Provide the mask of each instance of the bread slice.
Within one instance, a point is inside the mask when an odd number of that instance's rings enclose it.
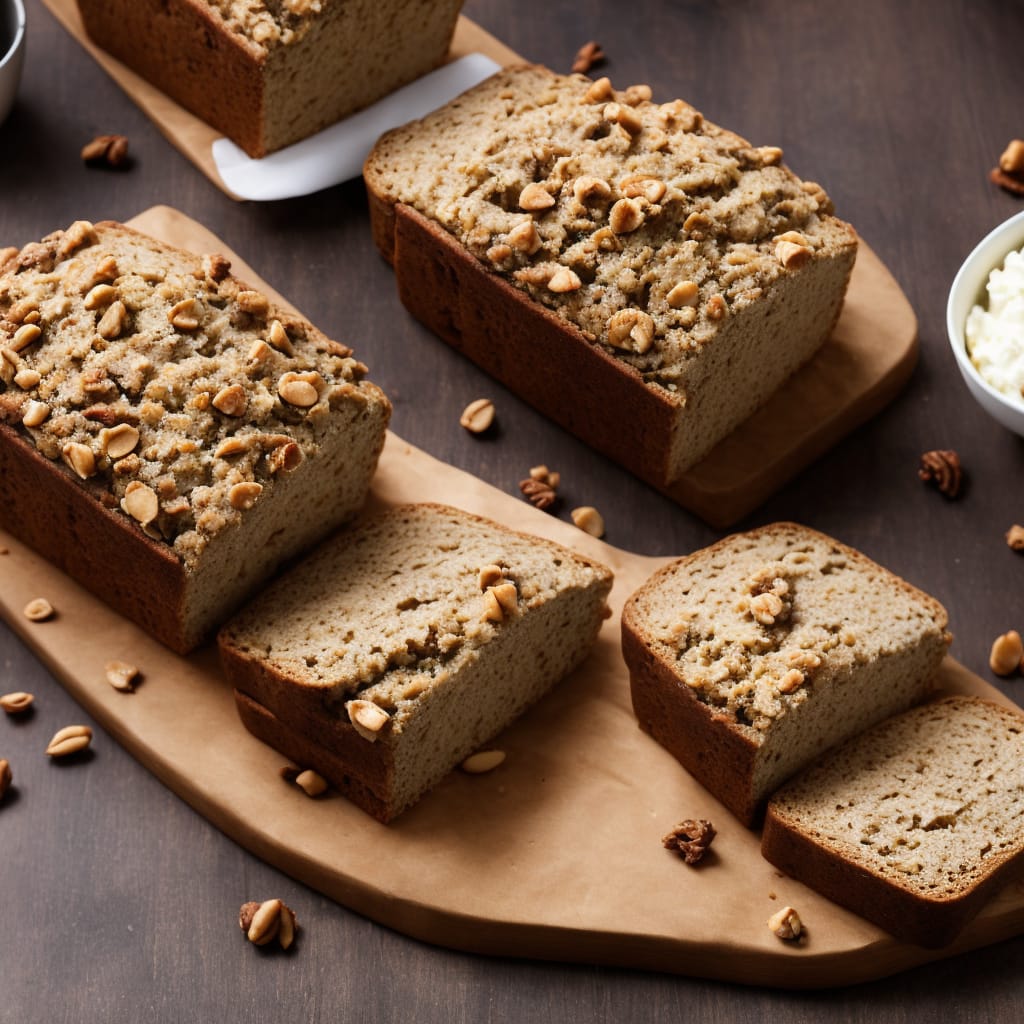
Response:
[[[943,606],[857,552],[820,533],[793,523],[778,523],[728,538],[662,568],[627,601],[622,618],[623,653],[630,670],[633,705],[640,725],[681,762],[683,766],[745,823],[754,825],[770,792],[832,745],[923,699],[933,688],[933,678],[950,640]]]
[[[0,268],[0,524],[179,653],[194,648],[285,561],[355,515],[365,499],[384,442],[391,404],[347,348],[229,274],[229,261],[215,254],[203,257],[169,246],[116,222],[78,222],[22,249]]]
[[[613,577],[607,568],[549,541],[519,533],[457,509],[430,504],[400,506],[332,539],[224,626],[218,638],[223,666],[238,695],[239,709],[247,726],[305,767],[313,767],[362,808],[382,821],[393,819],[471,753],[490,740],[586,657],[600,627]]]
[[[781,163],[781,149],[757,146],[713,124],[684,102],[654,103],[646,86],[615,92],[607,81],[557,75],[539,66],[506,69],[427,117],[383,135],[364,165],[375,240],[395,269],[400,298],[416,317],[551,418],[660,488],[670,485],[762,404],[829,337],[840,311],[858,245],[852,228],[833,216],[831,202],[818,184],[803,182]]]
[[[762,840],[762,855],[784,872],[904,940],[934,948],[950,943],[997,889],[1024,866],[1024,714],[974,697],[949,697],[911,710],[868,730],[832,752],[782,788],[769,802]]]

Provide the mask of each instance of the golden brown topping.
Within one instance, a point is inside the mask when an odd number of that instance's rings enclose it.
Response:
[[[493,424],[495,417],[495,408],[491,399],[481,398],[470,403],[462,412],[459,422],[462,427],[473,434],[480,434],[488,430]]]
[[[918,476],[923,482],[933,482],[941,493],[949,499],[954,499],[960,494],[962,483],[962,470],[957,453],[953,450],[932,450],[921,455]]]
[[[520,192],[519,205],[522,210],[532,212],[548,209],[555,205],[555,199],[540,183],[530,183]]]
[[[508,233],[507,238],[509,245],[516,249],[529,255],[535,254],[542,244],[540,235],[532,219],[519,224]]]
[[[498,583],[488,588],[483,595],[484,607],[484,618],[491,621],[498,622],[515,615],[518,605],[518,595],[515,584],[507,581]]]
[[[37,324],[31,323],[26,323],[19,327],[15,332],[9,344],[9,349],[15,353],[20,352],[39,339],[42,333],[41,329]]]
[[[572,510],[570,514],[573,522],[576,526],[591,536],[599,538],[605,534],[605,524],[603,518],[596,508],[589,506],[584,506]]]
[[[176,330],[187,331],[193,331],[199,328],[202,318],[202,305],[194,298],[187,298],[175,304],[168,312],[168,320]]]
[[[264,340],[256,340],[252,345],[249,350],[247,357],[249,361],[260,363],[266,361],[272,353],[271,347]]]
[[[256,290],[240,290],[236,297],[236,302],[240,310],[252,316],[259,318],[264,318],[269,314],[270,308],[269,298]]]
[[[122,166],[127,161],[128,141],[126,136],[118,134],[106,134],[97,136],[83,147],[81,151],[81,158],[86,164],[114,168]]]
[[[82,725],[73,725],[62,728],[54,735],[46,749],[46,754],[54,758],[60,758],[67,757],[85,750],[89,746],[92,736],[92,731],[90,727]]]
[[[776,146],[762,146],[755,151],[758,155],[763,165],[769,166],[780,164],[784,155],[782,149]]]
[[[345,707],[351,723],[359,735],[371,742],[375,741],[383,728],[390,720],[387,712],[372,701],[361,699],[356,699],[346,703]]]
[[[665,183],[657,178],[642,174],[633,174],[622,179],[619,183],[619,189],[626,198],[644,198],[650,203],[654,204],[660,202],[667,190]]]
[[[652,90],[650,86],[645,84],[636,84],[626,88],[622,94],[623,101],[631,106],[636,106],[641,103],[650,101],[652,97]]]
[[[617,234],[626,234],[638,229],[643,224],[645,217],[643,210],[638,202],[634,199],[625,198],[616,202],[609,212],[609,227]]]
[[[121,508],[129,515],[144,526],[156,518],[159,512],[159,500],[155,491],[147,485],[139,481],[130,481],[126,487],[121,503]]]
[[[134,450],[140,439],[139,431],[133,425],[122,423],[111,428],[102,430],[100,434],[100,440],[106,455],[110,458],[115,460],[124,457]]]
[[[486,252],[487,259],[491,262],[497,264],[509,259],[513,253],[512,247],[504,243],[499,243],[488,248]]]
[[[712,320],[716,321],[722,319],[728,311],[725,299],[722,295],[717,294],[710,297],[707,304],[706,309],[707,316]]]
[[[1024,657],[1024,644],[1018,631],[1012,630],[997,637],[992,646],[989,661],[990,668],[995,674],[1003,676],[1010,675],[1019,668]]]
[[[231,265],[229,260],[222,255],[214,253],[205,255],[202,260],[203,269],[205,273],[213,282],[218,283],[226,278],[229,274]]]
[[[668,292],[666,299],[669,305],[673,308],[692,307],[697,305],[699,292],[698,286],[695,282],[687,280],[677,284]]]
[[[500,566],[492,564],[483,567],[479,570],[478,577],[478,582],[481,590],[486,590],[490,587],[504,580],[504,571]]]
[[[794,692],[802,685],[805,679],[804,673],[797,668],[790,668],[783,676],[778,685],[778,689],[780,693],[787,694]]]
[[[247,406],[247,395],[245,389],[240,384],[234,384],[220,390],[212,400],[212,405],[219,411],[228,416],[239,417],[245,413]]]
[[[79,442],[69,442],[63,446],[61,452],[63,460],[81,479],[86,479],[94,475],[96,471],[96,465],[94,453],[87,445]]]
[[[585,175],[576,179],[573,184],[573,196],[577,203],[584,207],[590,199],[605,199],[611,195],[611,186],[603,179],[589,175]]]
[[[290,338],[286,330],[279,320],[275,319],[271,321],[268,330],[268,340],[271,346],[288,355],[294,355],[294,349]]]
[[[780,263],[788,269],[795,269],[806,264],[813,254],[808,246],[788,240],[780,240],[775,247],[775,254]]]
[[[606,55],[597,41],[588,41],[576,53],[571,69],[573,73],[585,74],[592,68],[606,60]]]
[[[591,103],[599,103],[604,102],[610,99],[615,95],[609,77],[603,77],[594,81],[587,91],[584,96],[584,102]]]
[[[560,267],[550,278],[547,283],[547,287],[551,292],[559,294],[577,290],[582,287],[582,282],[576,273],[570,269],[565,267]]]
[[[710,821],[703,819],[686,819],[679,824],[662,839],[663,846],[678,853],[688,865],[695,865],[703,858],[715,837],[716,831]]]
[[[247,510],[253,507],[260,495],[263,489],[262,485],[256,482],[240,482],[231,487],[229,493],[229,501],[232,507],[241,511]]]
[[[309,408],[317,403],[319,396],[318,384],[322,386],[323,381],[319,374],[314,372],[298,373],[290,371],[281,376],[278,386],[278,393],[281,399],[290,405],[301,408]]]
[[[603,116],[605,120],[618,124],[630,135],[637,135],[642,131],[643,123],[638,114],[627,103],[613,103],[606,104],[603,111]]]
[[[38,622],[46,621],[53,617],[54,613],[54,607],[44,598],[37,598],[30,601],[23,610],[25,617],[31,621]]]
[[[140,673],[138,668],[130,663],[114,660],[105,664],[105,676],[110,685],[122,692],[133,692]]]
[[[791,906],[786,906],[770,917],[767,923],[769,929],[779,938],[786,941],[798,940],[803,929],[801,921],[796,911]]]
[[[15,373],[13,380],[18,387],[24,390],[29,390],[37,386],[41,380],[41,376],[37,371],[25,368]]]
[[[609,318],[607,325],[607,341],[612,346],[641,354],[650,350],[654,342],[655,328],[653,319],[645,312],[630,307],[619,311]]]
[[[500,750],[487,750],[478,752],[466,758],[460,765],[461,769],[470,774],[483,774],[493,770],[503,763],[506,758],[505,752]]]
[[[275,446],[267,456],[269,470],[272,475],[279,473],[285,473],[293,471],[303,461],[304,457],[301,447],[293,441],[288,441]]]
[[[21,714],[28,710],[34,702],[34,698],[32,694],[22,691],[16,691],[0,696],[0,707],[6,714],[11,715]]]
[[[92,311],[107,306],[117,298],[117,289],[113,286],[109,284],[98,284],[87,293],[84,300],[84,305],[86,309]]]

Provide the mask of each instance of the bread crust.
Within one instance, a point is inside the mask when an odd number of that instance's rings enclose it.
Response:
[[[776,867],[840,905],[871,921],[898,938],[928,948],[939,948],[952,942],[964,926],[1007,881],[1024,874],[1024,860],[1018,851],[992,855],[993,868],[975,884],[952,896],[928,897],[894,885],[861,865],[847,860],[840,851],[832,848],[796,820],[789,817],[773,799],[767,807],[761,846],[762,855]],[[1014,715],[1024,728],[1024,716],[995,703],[977,698],[952,697],[934,701],[929,707],[966,701],[990,706],[1001,714]]]

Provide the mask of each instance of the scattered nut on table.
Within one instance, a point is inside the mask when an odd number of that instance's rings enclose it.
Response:
[[[106,680],[116,689],[122,692],[134,692],[140,673],[138,668],[130,663],[116,660],[107,663],[105,667]]]
[[[41,622],[50,619],[55,613],[52,605],[45,598],[36,598],[29,602],[25,607],[23,612],[26,618],[35,622]]]
[[[557,489],[560,483],[560,474],[549,470],[545,464],[531,467],[529,477],[519,482],[520,492],[536,507],[541,510],[546,510],[552,508],[558,500]]]
[[[276,939],[281,947],[286,950],[293,944],[298,927],[295,913],[281,899],[272,899],[260,902],[250,901],[241,906],[239,914],[239,924],[249,941],[258,946],[266,945]]]
[[[81,159],[87,164],[112,168],[122,167],[126,162],[128,151],[128,140],[126,136],[118,134],[106,134],[97,136],[84,146],[81,152]]]
[[[480,751],[469,756],[461,764],[461,769],[470,774],[483,774],[493,770],[503,763],[506,758],[505,751],[495,749],[491,750]]]
[[[21,691],[16,691],[0,696],[0,708],[9,715],[15,715],[23,713],[29,709],[32,705],[35,697],[29,693]]]
[[[0,759],[0,801],[2,801],[12,782],[12,773],[8,759]]]
[[[494,424],[496,412],[494,404],[490,399],[482,398],[472,402],[463,410],[459,421],[461,426],[472,434],[481,434],[487,431]]]
[[[595,41],[588,41],[580,47],[575,56],[571,69],[573,73],[586,74],[592,68],[606,61],[606,55],[600,44]]]
[[[85,750],[90,744],[92,736],[92,731],[90,727],[83,725],[71,725],[61,729],[54,735],[45,751],[50,757],[58,759],[71,756]]]
[[[767,924],[769,929],[779,938],[786,941],[794,941],[798,939],[803,931],[802,923],[796,910],[789,906],[785,906],[769,918]]]
[[[603,537],[605,532],[605,524],[603,518],[596,508],[589,506],[583,506],[572,510],[570,514],[573,522],[576,526],[591,536],[598,538]]]
[[[1021,552],[1024,551],[1024,526],[1014,523],[1006,533],[1006,542],[1009,547],[1015,551]]]
[[[993,643],[990,653],[989,664],[992,671],[996,674],[1002,676],[1010,675],[1021,666],[1024,655],[1024,643],[1018,631],[1012,630],[997,637]]]
[[[281,769],[280,776],[287,781],[293,783],[303,790],[308,796],[314,798],[324,793],[329,787],[328,782],[318,773],[311,769],[306,769],[290,766],[286,766]]]
[[[711,822],[705,819],[685,819],[661,839],[663,846],[678,853],[688,865],[695,865],[701,861],[715,838],[716,832]]]
[[[963,476],[959,458],[955,450],[932,450],[921,455],[918,476],[923,482],[933,482],[939,491],[948,498],[955,499],[961,491]]]

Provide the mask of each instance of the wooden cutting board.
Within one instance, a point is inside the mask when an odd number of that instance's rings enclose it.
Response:
[[[618,638],[618,617],[626,597],[667,559],[639,556],[614,548],[389,436],[371,495],[374,506],[410,501],[443,501],[560,542],[607,563],[616,572],[609,619],[588,662],[498,739],[508,760],[487,776],[454,773],[401,819],[385,827],[335,795],[313,801],[277,776],[283,759],[243,730],[210,648],[184,659],[168,651],[1,531],[0,613],[104,729],[183,799],[248,850],[336,900],[385,925],[425,941],[481,953],[620,965],[781,987],[817,987],[869,980],[1024,932],[1024,883],[1007,887],[947,950],[937,951],[908,946],[776,872],[759,854],[759,836],[740,825],[635,724]],[[176,211],[156,207],[131,223],[172,243],[227,254],[240,275],[262,284],[220,241]],[[661,847],[660,836],[685,817],[708,817],[719,831],[711,855],[695,869]],[[801,945],[783,944],[766,927],[767,918],[784,903],[796,906],[808,930]],[[1007,701],[983,681],[948,658],[940,671],[943,688]],[[145,679],[135,694],[119,694],[105,681],[103,667],[112,658],[139,664]],[[26,602],[45,595],[58,610],[54,620],[33,624],[20,613]],[[93,741],[101,758],[106,736]]]

